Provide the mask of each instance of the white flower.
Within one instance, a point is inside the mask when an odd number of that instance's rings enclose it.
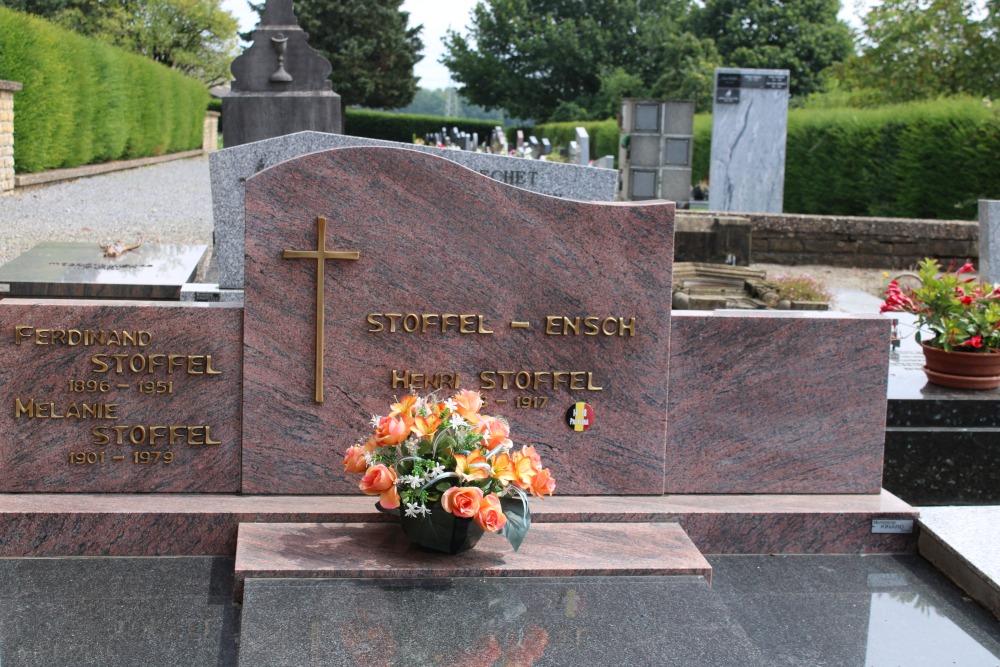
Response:
[[[381,420],[382,419],[378,416],[373,414],[371,419],[370,422],[371,426],[377,428]]]
[[[405,444],[407,451],[410,455],[414,455],[418,452],[419,445],[418,441],[411,438]]]
[[[446,468],[441,464],[437,464],[434,468],[425,473],[425,479],[429,480],[434,478],[444,473]]]
[[[458,427],[467,426],[468,422],[459,414],[455,413],[451,417],[449,421],[451,427],[458,428]]]
[[[448,398],[444,403],[445,407],[451,412],[455,412],[457,408],[457,404],[453,398]]]
[[[412,488],[416,488],[420,486],[423,482],[423,478],[415,475],[404,475],[399,478],[400,483],[404,485],[408,485]]]
[[[416,510],[419,512],[423,515],[426,515],[431,513],[431,511],[426,505],[422,505]]]
[[[374,457],[373,453],[367,452],[364,455],[367,466],[371,466],[372,463],[374,459]]]
[[[406,507],[404,515],[408,517],[416,517],[420,512],[422,508],[417,506],[419,505],[415,503],[405,502]]]

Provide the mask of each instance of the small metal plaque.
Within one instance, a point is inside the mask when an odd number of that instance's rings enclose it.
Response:
[[[721,104],[738,104],[740,101],[740,88],[720,88],[716,91],[716,103]]]
[[[741,88],[742,77],[741,74],[735,73],[718,73],[717,86],[720,88]]]
[[[769,89],[778,89],[783,90],[788,88],[789,84],[789,77],[786,75],[767,75],[766,78],[765,87]]]
[[[911,519],[873,519],[871,532],[874,534],[912,534],[914,521]]]
[[[741,75],[741,88],[756,89],[765,88],[766,76],[761,74],[751,74],[745,73]]]
[[[10,284],[4,283],[5,284],[0,284],[0,293],[9,293],[10,291]]]
[[[660,108],[658,104],[637,104],[635,108],[634,131],[645,131],[654,132],[659,131],[659,110]]]

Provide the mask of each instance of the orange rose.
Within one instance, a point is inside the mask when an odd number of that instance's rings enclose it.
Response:
[[[488,449],[492,449],[498,446],[512,446],[512,442],[509,438],[509,428],[506,422],[501,419],[487,416],[481,416],[478,426],[474,430],[475,433],[479,433],[484,434]]]
[[[364,448],[358,445],[355,445],[348,448],[343,462],[345,471],[350,473],[361,474],[365,472],[367,468],[366,452]]]
[[[379,495],[389,489],[394,487],[396,480],[396,474],[392,469],[382,464],[377,464],[368,468],[364,474],[359,484],[360,490],[367,495]]]
[[[385,509],[390,510],[398,508],[400,505],[400,498],[396,486],[394,485],[380,494],[379,504]]]
[[[555,481],[551,476],[550,470],[546,468],[538,472],[532,480],[530,489],[533,496],[540,496],[545,494],[552,495],[555,487]]]
[[[396,446],[402,443],[410,433],[410,426],[403,418],[399,417],[386,416],[381,419],[375,433],[375,438],[377,446]]]
[[[483,498],[483,491],[477,487],[451,487],[442,494],[441,501],[442,508],[461,518],[472,518],[477,515]]]
[[[463,390],[454,396],[453,399],[457,405],[456,411],[463,418],[471,424],[477,424],[480,418],[478,413],[482,407],[483,403],[480,393],[467,390]]]
[[[500,501],[496,494],[490,494],[484,498],[480,504],[479,511],[475,517],[476,523],[485,531],[493,533],[497,532],[503,528],[507,520],[502,510]]]

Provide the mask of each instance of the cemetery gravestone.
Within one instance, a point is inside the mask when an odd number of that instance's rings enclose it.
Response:
[[[668,203],[626,206],[570,202],[507,187],[439,158],[412,151],[355,148],[314,153],[272,167],[247,180],[247,298],[245,320],[244,493],[352,493],[358,482],[330,463],[330,448],[340,451],[360,437],[370,414],[384,414],[390,397],[436,389],[482,391],[489,410],[512,417],[519,443],[536,445],[544,461],[560,472],[560,492],[596,494],[662,494],[663,482],[669,307],[674,207]]]
[[[118,255],[110,258],[104,249],[96,243],[44,242],[0,267],[0,295],[19,297],[119,298],[138,299],[178,299],[183,285],[193,280],[198,266],[207,248],[203,245],[195,246],[163,245],[140,242]]]
[[[223,97],[223,139],[228,147],[308,130],[331,132],[341,132],[341,101],[328,79],[332,65],[307,44],[308,35],[302,31],[294,14],[291,0],[267,0],[261,20],[252,35],[253,44],[232,62],[231,68],[234,79],[229,93]]]
[[[159,302],[5,299],[0,310],[0,327],[6,333],[0,349],[0,383],[9,401],[0,435],[0,490],[7,492],[141,492],[232,493],[240,491],[240,395],[242,360],[239,337],[218,333],[239,331],[242,308]]]
[[[584,201],[614,201],[617,173],[552,162],[527,162],[521,158],[438,148],[341,135],[312,132],[302,132],[210,153],[215,237],[214,261],[218,267],[220,289],[227,290],[242,290],[244,286],[244,192],[246,179],[267,167],[308,153],[335,148],[358,146],[377,146],[411,149],[443,157],[503,183],[549,195]]]
[[[979,219],[979,272],[980,278],[992,284],[1000,283],[1000,201],[994,200],[980,200],[978,205]]]
[[[579,150],[578,157],[578,165],[585,166],[589,165],[590,153],[589,135],[584,127],[577,127],[575,130],[575,134],[577,145]]]
[[[715,91],[710,172],[709,208],[716,211],[778,213],[782,211],[786,146],[789,70],[741,69],[717,68],[715,72]]]

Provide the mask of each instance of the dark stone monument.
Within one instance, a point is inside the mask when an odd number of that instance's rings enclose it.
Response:
[[[231,70],[234,77],[230,93],[223,98],[223,134],[225,145],[229,147],[307,130],[337,133],[342,132],[341,101],[328,78],[331,71],[331,64],[307,44],[308,36],[298,25],[290,0],[267,0],[262,18],[253,35],[253,44],[233,61]]]

